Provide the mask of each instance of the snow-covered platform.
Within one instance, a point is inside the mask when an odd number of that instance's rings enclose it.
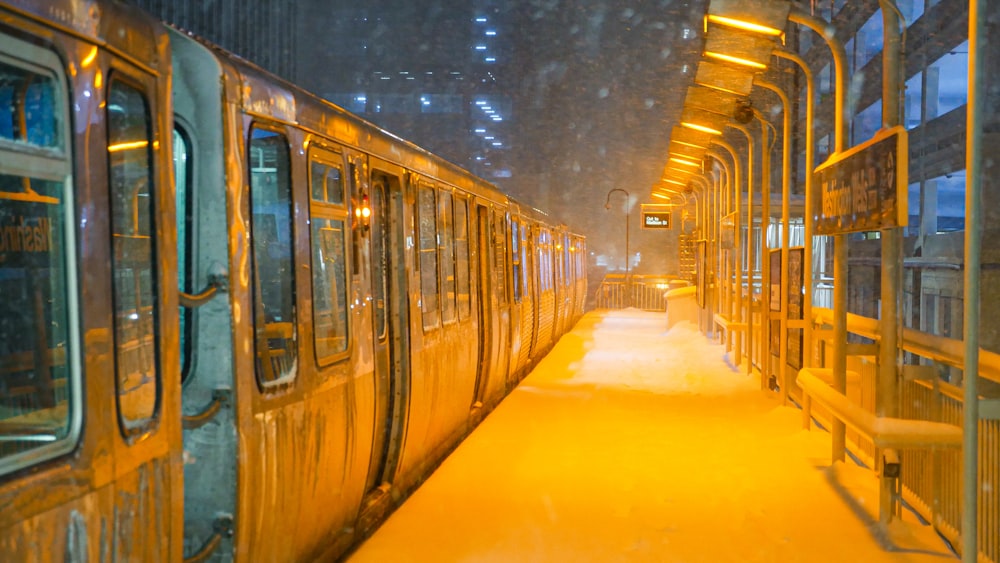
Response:
[[[938,562],[956,559],[930,527],[921,524],[907,511],[887,529],[879,528],[877,483],[872,471],[849,464],[830,465],[830,437],[824,431],[802,431],[801,411],[760,390],[758,381],[738,372],[725,362],[724,347],[712,343],[686,322],[667,330],[665,315],[630,310],[589,313],[385,524],[349,558],[352,562],[606,561],[747,562]]]

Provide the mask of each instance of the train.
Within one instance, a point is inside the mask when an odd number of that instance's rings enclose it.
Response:
[[[520,381],[584,312],[586,287],[586,240],[547,214],[506,196],[497,186],[225,51],[117,0],[2,0],[0,12],[0,561],[307,561],[340,559],[365,538]]]

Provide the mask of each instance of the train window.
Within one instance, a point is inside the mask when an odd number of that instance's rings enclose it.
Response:
[[[49,51],[0,35],[0,88],[0,296],[0,476],[73,450],[78,439],[82,416],[76,272],[71,167],[68,145],[68,102],[59,59]]]
[[[458,311],[460,318],[465,319],[471,314],[470,283],[469,237],[468,212],[468,200],[457,196],[454,201],[454,235],[456,270],[455,274]]]
[[[154,211],[155,188],[153,179],[150,111],[145,95],[136,87],[116,78],[110,83],[107,104],[108,148],[112,255],[115,365],[119,421],[126,436],[137,435],[149,426],[156,415],[160,393],[160,375],[157,368],[159,357],[157,327],[159,314]]]
[[[509,301],[507,280],[506,257],[506,252],[507,240],[505,234],[505,217],[503,212],[495,209],[493,219],[494,264],[495,278],[498,289],[497,296],[500,304],[505,304]]]
[[[310,206],[311,224],[313,313],[316,361],[322,366],[329,363],[349,349],[346,252],[346,229],[348,214],[344,201],[343,173],[339,155],[317,150],[310,155],[310,181],[312,197]]]
[[[522,279],[522,262],[520,254],[521,249],[520,232],[520,223],[515,217],[511,222],[511,244],[512,266],[513,288],[513,298],[515,303],[520,303],[523,296]]]
[[[456,287],[453,236],[453,200],[450,192],[440,192],[438,200],[438,237],[439,257],[441,265],[440,281],[441,285],[441,307],[442,319],[444,323],[454,322],[456,318]]]
[[[436,208],[436,196],[435,191],[432,187],[421,184],[418,188],[418,218],[419,260],[422,316],[424,329],[429,330],[438,327],[440,322],[438,306],[438,249],[435,212]]]
[[[193,247],[194,203],[190,191],[190,180],[192,176],[190,138],[180,127],[176,127],[173,136],[173,149],[176,207],[178,266],[178,279],[180,291],[190,294],[195,293],[193,264],[194,256]],[[193,324],[195,309],[181,306],[179,310],[179,344],[181,375],[182,382],[186,380],[190,373],[192,364]]]
[[[288,143],[283,135],[270,130],[253,127],[249,144],[252,265],[256,365],[255,370],[259,385],[263,388],[287,381],[295,377],[297,362],[297,332],[294,282],[292,204]]]

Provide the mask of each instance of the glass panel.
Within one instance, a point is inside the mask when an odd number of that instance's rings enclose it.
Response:
[[[373,182],[372,199],[371,234],[373,266],[373,275],[372,284],[374,295],[374,307],[373,314],[375,321],[375,335],[381,342],[387,335],[387,307],[389,258],[387,240],[390,236],[388,210],[386,203],[387,193],[386,179],[383,177]],[[398,186],[398,178],[393,177],[393,185]]]
[[[194,274],[192,265],[193,255],[192,249],[193,201],[189,192],[189,180],[191,176],[191,163],[189,159],[190,150],[187,138],[181,130],[174,128],[174,171],[175,183],[179,290],[190,294],[197,291],[193,285]],[[186,380],[190,372],[193,341],[192,337],[194,309],[181,306],[179,310],[180,361],[182,382]]]
[[[310,182],[312,187],[311,218],[312,274],[314,341],[317,362],[322,364],[332,357],[346,352],[349,344],[347,290],[346,245],[346,228],[347,210],[343,203],[342,170],[334,164],[313,160],[310,164]],[[327,203],[341,204],[336,206]]]
[[[494,266],[496,283],[498,288],[497,296],[500,304],[506,304],[509,300],[507,280],[506,257],[506,248],[507,240],[505,234],[505,218],[503,213],[495,211],[493,217]]]
[[[310,179],[313,201],[323,202],[341,205],[344,203],[344,188],[342,180],[342,173],[340,168],[323,162],[313,161],[310,166]]]
[[[345,352],[348,346],[347,309],[345,222],[341,220],[324,219],[314,216],[312,221],[313,267],[313,300],[315,341],[317,360],[321,362],[326,358]]]
[[[452,322],[456,319],[455,301],[456,297],[455,292],[456,283],[455,278],[455,268],[453,244],[452,211],[452,197],[450,193],[440,192],[438,202],[438,222],[439,254],[441,265],[441,298],[442,318],[445,323]]]
[[[518,221],[515,218],[511,223],[511,244],[513,275],[513,297],[515,303],[520,303],[523,295],[522,286],[522,269],[520,237],[520,229]]]
[[[438,251],[435,212],[436,206],[435,191],[427,186],[419,186],[418,192],[419,248],[418,246],[421,283],[421,307],[424,329],[431,329],[439,326],[438,295]]]
[[[468,232],[468,201],[463,198],[457,198],[454,203],[455,229],[456,282],[459,313],[462,319],[468,317],[471,312],[469,247]]]
[[[108,104],[108,145],[111,221],[113,252],[112,256],[115,350],[119,415],[125,434],[132,434],[146,426],[156,414],[159,392],[157,325],[158,319],[155,229],[151,160],[151,129],[147,103],[143,94],[132,86],[115,80],[110,86]]]
[[[40,75],[34,72],[0,62],[0,139],[41,147],[64,149],[61,112],[54,111],[56,94],[56,84],[51,76]]]
[[[250,182],[251,224],[256,366],[257,381],[264,386],[294,377],[297,367],[297,333],[295,299],[293,251],[292,201],[289,168],[288,144],[284,136],[276,132],[254,128],[251,133],[250,148]]]
[[[72,223],[70,161],[64,150],[66,94],[62,81],[44,69],[29,70],[0,59],[0,138],[15,144],[0,151],[0,335],[0,475],[71,450],[77,438],[80,406],[76,327],[78,313],[75,299],[72,231],[65,228]],[[19,44],[4,36],[5,45],[34,59],[49,60],[52,65],[58,64],[55,55],[25,44]],[[37,157],[20,151],[30,145],[41,145],[53,149],[45,160],[51,161],[42,169],[32,164]],[[30,168],[36,171],[26,176],[23,171]]]

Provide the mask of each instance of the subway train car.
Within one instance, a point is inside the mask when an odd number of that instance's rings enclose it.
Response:
[[[0,560],[303,561],[339,559],[376,527],[510,390],[583,312],[585,241],[537,210],[527,209],[479,178],[218,48],[159,23],[133,7],[112,0],[0,1],[0,380]]]

